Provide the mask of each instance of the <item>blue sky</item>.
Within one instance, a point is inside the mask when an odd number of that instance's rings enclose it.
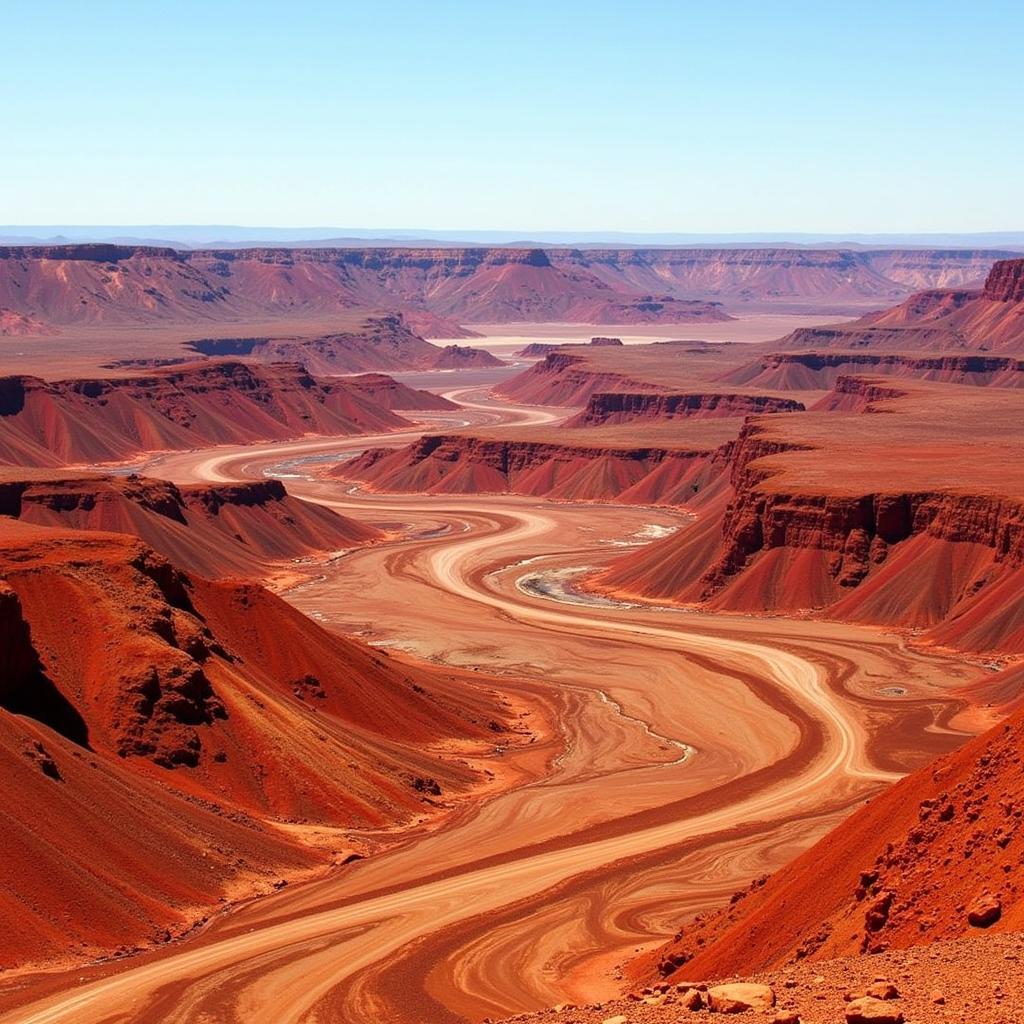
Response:
[[[1024,228],[1024,106],[1020,74],[1024,3],[697,3],[519,0],[515,3],[176,2],[105,5],[39,1],[4,4],[0,224],[225,224],[643,231],[976,231]]]

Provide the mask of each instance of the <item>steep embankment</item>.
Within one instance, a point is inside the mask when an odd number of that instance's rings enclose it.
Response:
[[[393,430],[408,425],[408,421],[378,404],[353,381],[319,381],[295,365],[261,367],[234,362],[211,361],[136,377],[48,382],[29,377],[0,377],[0,460],[19,465],[53,466],[123,460],[148,450],[173,450],[290,438],[309,434],[342,435]]]
[[[518,350],[515,354],[516,356],[530,359],[537,358],[542,358],[562,348],[582,348],[584,343],[551,343],[533,342]],[[599,347],[619,347],[624,344],[620,338],[612,337],[594,336],[585,345]]]
[[[1024,360],[1011,357],[960,354],[930,356],[872,352],[825,352],[772,353],[754,360],[720,377],[721,383],[763,388],[776,391],[825,389],[833,387],[839,377],[861,374],[882,374],[895,377],[965,385],[1000,387],[1024,387]]]
[[[719,977],[780,967],[801,959],[815,960],[907,947],[973,935],[984,929],[1018,931],[1024,928],[1024,888],[1021,881],[1022,853],[1017,840],[1024,811],[1024,759],[1020,753],[1024,711],[1018,710],[1006,721],[956,751],[909,776],[864,806],[791,864],[736,896],[725,909],[687,923],[672,942],[633,966],[637,976]]]
[[[484,349],[467,346],[449,345],[442,349],[441,353],[434,362],[432,368],[439,370],[504,366],[505,362]]]
[[[271,887],[282,871],[293,872],[366,850],[373,842],[341,829],[386,829],[444,806],[479,780],[465,757],[491,748],[506,716],[492,692],[432,668],[415,668],[327,632],[259,586],[205,581],[183,573],[135,539],[113,534],[69,532],[5,520],[0,525],[0,754],[7,794],[0,812],[4,849],[0,895],[0,947],[6,967],[52,959],[75,959],[163,939],[188,928],[223,897]],[[443,747],[457,738],[460,757],[445,757]]]
[[[711,429],[688,445],[677,437],[668,444],[624,442],[612,436],[604,439],[592,430],[559,431],[557,436],[546,439],[522,432],[514,436],[428,435],[401,449],[370,449],[357,458],[338,464],[332,475],[360,482],[374,491],[439,494],[470,493],[515,493],[564,500],[591,500],[649,504],[677,504],[687,502],[711,480],[722,475],[717,462],[717,445],[734,429],[720,420],[707,422]]]
[[[900,305],[882,312],[869,314],[856,321],[830,328],[799,329],[778,342],[778,349],[835,348],[915,351],[936,350],[967,350],[1011,354],[1024,353],[1024,258],[995,262],[981,290],[932,290],[913,295]]]
[[[339,515],[322,506],[290,497],[279,480],[225,485],[179,487],[165,481],[134,476],[122,477],[59,475],[10,468],[0,470],[0,514],[34,524],[80,530],[126,533],[137,537],[182,568],[209,577],[236,576],[254,578],[267,571],[271,564],[306,557],[316,552],[332,552],[378,540],[383,535],[374,528]]]
[[[677,419],[693,419],[743,416],[762,413],[798,412],[804,410],[804,405],[796,400],[765,395],[741,393],[715,392],[669,393],[623,392],[593,393],[582,412],[566,421],[565,426],[571,428],[642,422],[659,422]]]
[[[814,612],[833,618],[921,629],[932,642],[978,651],[1024,651],[1024,482],[1011,455],[1020,443],[1021,404],[1018,392],[910,384],[894,390],[883,381],[846,378],[825,407],[840,411],[809,412],[798,417],[763,417],[750,420],[729,452],[728,488],[732,495],[716,523],[681,532],[617,562],[593,582],[601,590],[702,604],[710,608],[747,611]]]

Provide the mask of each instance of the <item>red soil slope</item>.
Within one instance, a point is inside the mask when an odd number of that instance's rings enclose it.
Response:
[[[319,381],[295,365],[259,367],[238,362],[212,362],[160,370],[138,377],[50,382],[28,377],[0,377],[0,460],[20,465],[50,466],[123,460],[144,451],[188,448],[294,437],[309,434],[340,435],[385,431],[409,425],[399,415],[374,403],[357,385],[346,381]]]
[[[459,408],[457,404],[441,396],[425,390],[412,388],[384,374],[374,374],[370,373],[348,378],[348,382],[356,387],[376,405],[392,411],[453,410]]]
[[[852,323],[831,328],[799,329],[777,343],[780,349],[821,348],[865,348],[896,350],[967,350],[1017,354],[1024,352],[1024,258],[995,262],[981,290],[933,290],[913,295],[902,304],[882,312],[869,314]]]
[[[443,350],[414,333],[400,314],[365,317],[354,329],[312,337],[251,337],[195,339],[187,346],[204,355],[223,356],[241,356],[263,363],[289,362],[301,365],[310,373],[324,375],[362,373],[368,371],[398,371],[434,368]]]
[[[503,431],[501,435],[428,435],[402,449],[370,449],[357,458],[339,464],[331,473],[345,479],[358,480],[372,490],[412,493],[517,493],[563,500],[590,500],[648,504],[678,504],[692,500],[695,493],[721,474],[716,452],[723,440],[738,429],[738,421],[712,420],[691,424],[688,436],[673,430],[671,438],[653,433],[644,444],[612,431],[560,430],[546,436],[532,431]]]
[[[889,376],[977,386],[1024,387],[1024,360],[1011,357],[978,355],[915,355],[859,351],[855,352],[805,352],[773,353],[754,360],[726,373],[720,378],[722,383],[779,390],[810,390],[832,387],[840,376],[855,374],[883,374]]]
[[[13,469],[0,470],[0,514],[38,525],[132,534],[185,570],[209,577],[238,576],[254,578],[265,572],[271,564],[361,545],[379,539],[380,531],[320,506],[289,496],[279,480],[226,485],[178,487],[165,481],[138,477],[79,476],[71,474]]]
[[[804,405],[796,400],[756,394],[703,392],[657,394],[645,392],[599,392],[591,395],[583,411],[565,422],[565,426],[571,428],[637,422],[693,418],[740,417],[750,414],[804,411]]]
[[[37,320],[31,317],[0,306],[0,336],[7,337],[27,337],[55,333],[55,329],[51,328]]]
[[[442,349],[433,365],[432,369],[456,369],[476,367],[491,367],[508,365],[503,361],[484,349],[467,346],[449,345]]]
[[[1024,930],[1024,852],[1018,843],[1024,809],[1024,756],[1021,752],[1024,710],[1018,710],[1004,723],[903,780],[867,804],[790,865],[738,895],[726,909],[686,925],[675,940],[637,965],[637,972],[656,976],[719,977],[779,967],[803,958],[812,960],[906,947],[972,935],[984,930]]]
[[[919,628],[931,641],[972,651],[1024,651],[1024,475],[1019,470],[1022,400],[1017,391],[915,384],[893,389],[885,380],[845,379],[829,411],[750,419],[736,442],[721,451],[732,496],[715,524],[677,534],[622,559],[594,581],[599,589],[745,611],[817,612],[833,618]]]
[[[327,848],[316,848],[316,831],[278,830],[272,822],[379,829],[430,811],[429,792],[458,795],[477,780],[464,761],[446,759],[441,749],[451,738],[484,746],[505,716],[491,693],[433,669],[416,669],[329,633],[257,585],[211,582],[184,574],[131,537],[50,529],[7,520],[0,527],[0,757],[7,792],[0,814],[4,853],[0,873],[0,948],[5,965],[78,957],[163,938],[186,928],[218,898],[269,885],[282,872],[305,868],[360,847],[361,840],[330,833]]]

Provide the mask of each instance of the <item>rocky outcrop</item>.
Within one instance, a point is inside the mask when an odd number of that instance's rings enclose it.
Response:
[[[518,350],[515,355],[526,358],[542,358],[562,348],[582,347],[582,343],[549,343],[533,342]],[[620,338],[597,336],[585,344],[596,347],[621,347],[623,344]]]
[[[857,376],[838,376],[835,381],[832,390],[827,395],[812,406],[810,411],[849,412],[865,412],[884,411],[876,404],[888,400],[905,397],[908,392],[878,380]]]
[[[1024,258],[1002,260],[995,263],[986,279],[983,290],[983,297],[990,301],[1019,303],[1024,301]]]
[[[294,365],[261,366],[227,361],[211,361],[184,367],[157,370],[145,376],[48,382],[32,377],[0,377],[0,459],[16,465],[52,466],[120,461],[146,451],[183,449],[297,437],[310,434],[341,435],[392,430],[409,424],[396,413],[378,405],[355,384],[345,380],[321,381]]]
[[[647,421],[662,421],[684,418],[740,417],[760,413],[787,413],[803,411],[805,405],[795,400],[765,395],[709,392],[688,393],[614,392],[598,392],[591,395],[584,410],[564,424],[569,428]]]

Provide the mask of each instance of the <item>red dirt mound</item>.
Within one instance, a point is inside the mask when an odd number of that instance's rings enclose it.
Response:
[[[442,349],[432,367],[437,370],[503,366],[507,364],[486,350],[469,346],[449,345]]]
[[[308,434],[341,435],[386,431],[409,425],[407,420],[373,402],[355,383],[317,380],[294,364],[262,367],[227,361],[214,361],[160,370],[138,377],[48,382],[29,377],[0,377],[0,459],[19,465],[52,466],[125,460],[144,451],[185,449],[215,445],[290,438]]]
[[[5,965],[73,958],[160,939],[187,928],[221,896],[239,894],[291,872],[361,848],[358,836],[330,838],[327,848],[315,848],[316,830],[273,828],[272,822],[379,829],[431,811],[430,792],[456,797],[478,780],[465,762],[446,758],[440,749],[452,737],[484,747],[505,717],[492,693],[434,669],[417,669],[328,632],[258,586],[212,582],[186,575],[131,537],[43,528],[7,519],[0,524],[0,751],[7,792],[0,815],[4,846],[0,900],[0,947]]]

